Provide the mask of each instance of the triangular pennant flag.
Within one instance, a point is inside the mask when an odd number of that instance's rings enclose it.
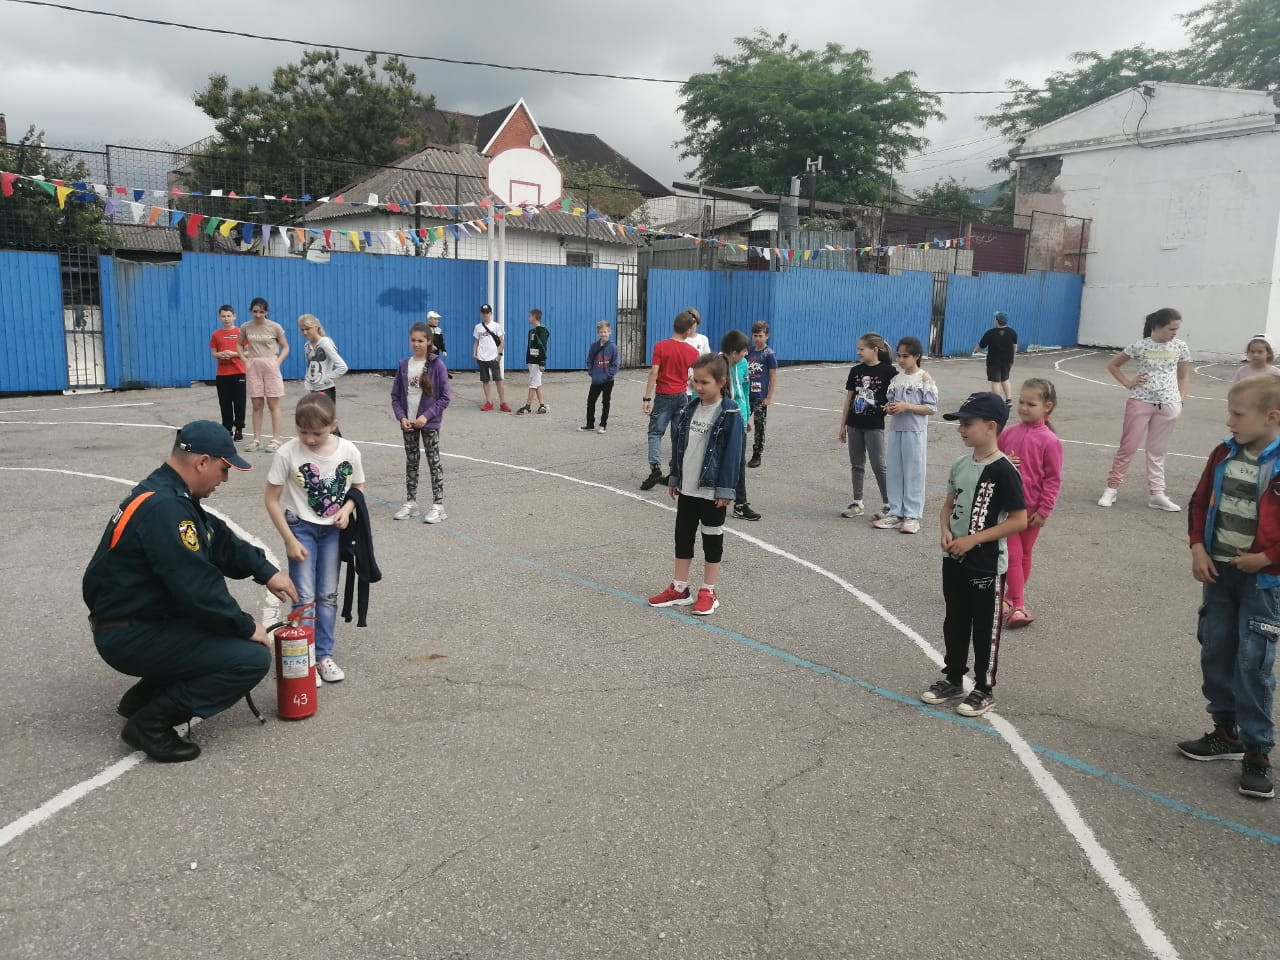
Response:
[[[348,237],[354,249],[358,252],[360,249],[360,238],[357,232],[353,230],[347,232]]]
[[[134,224],[138,224],[142,217],[144,209],[142,204],[126,200],[126,204],[129,208],[131,217]]]
[[[345,201],[344,195],[339,194],[339,195],[333,198],[332,202],[337,203],[344,203]]]
[[[281,238],[285,244],[286,252],[289,248],[289,235],[288,228],[284,226],[278,226],[277,229]]]
[[[245,223],[241,225],[241,242],[245,244],[251,244],[254,236],[256,225],[251,223]]]
[[[224,237],[228,237],[232,228],[239,223],[237,221],[229,219],[224,219],[218,229],[219,234]]]
[[[17,174],[5,172],[0,174],[0,196],[7,197],[11,197],[14,191],[13,185],[18,178]]]
[[[145,195],[145,191],[140,189],[135,189],[132,191],[134,202],[141,202]]]
[[[214,216],[210,216],[205,226],[204,232],[206,236],[212,236],[218,226],[222,222],[222,218]]]
[[[209,191],[209,196],[214,197],[223,197],[223,190],[219,188],[220,189],[213,189]]]
[[[114,186],[114,192],[118,194],[123,195],[128,192],[126,187],[118,185]]]
[[[39,186],[47,192],[50,196],[54,196],[58,188],[53,183],[46,181],[42,178],[35,178]]]
[[[306,243],[306,233],[303,227],[294,227],[294,236],[298,246],[305,249]]]
[[[108,190],[105,185],[98,183],[94,183],[92,186],[93,191],[99,198],[105,198],[108,194]]]
[[[103,215],[106,217],[111,217],[115,212],[119,204],[119,197],[111,196],[105,200]]]
[[[322,232],[326,247],[331,247],[332,231],[331,229],[323,229]]]
[[[163,213],[166,213],[165,208],[152,206],[150,209],[147,220],[147,225],[155,225]]]
[[[403,230],[396,231],[396,235],[401,246],[403,247],[407,246],[407,239],[405,234]]]
[[[201,222],[205,219],[204,215],[196,214],[192,214],[187,217],[186,234],[189,237],[195,237],[198,231]]]
[[[372,244],[372,240],[370,231],[365,230],[367,231],[363,231],[363,236],[366,247]]]

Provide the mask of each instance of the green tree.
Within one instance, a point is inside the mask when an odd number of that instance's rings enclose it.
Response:
[[[207,85],[193,96],[195,104],[213,120],[217,138],[203,153],[190,157],[189,189],[228,188],[243,194],[284,196],[328,195],[379,165],[385,165],[426,145],[430,134],[420,118],[435,105],[434,97],[414,90],[415,76],[400,59],[390,55],[379,67],[376,55],[370,54],[361,64],[341,62],[337,50],[306,50],[299,63],[275,68],[270,87],[233,88],[225,74],[212,74]]]
[[[916,191],[915,198],[917,212],[935,214],[962,220],[980,220],[985,210],[974,200],[972,190],[951,177],[938,180],[933,186]]]
[[[1186,55],[1189,67],[1198,82],[1251,89],[1274,89],[1280,85],[1280,0],[1217,0],[1179,17],[1189,34],[1191,43]]]
[[[921,90],[909,70],[881,79],[875,78],[869,52],[829,43],[822,50],[805,50],[789,42],[786,34],[773,35],[762,29],[749,36],[736,38],[734,55],[715,55],[711,72],[694,74],[681,87],[680,112],[687,135],[676,143],[683,157],[697,160],[690,176],[722,186],[758,185],[774,194],[788,192],[791,177],[804,173],[806,159],[823,156],[823,173],[818,177],[817,195],[821,199],[843,202],[874,202],[883,196],[892,171],[902,170],[904,158],[921,150],[928,142],[917,133],[929,120],[942,118],[937,97]]]
[[[1136,85],[1142,81],[1189,81],[1191,77],[1179,53],[1154,50],[1144,45],[1113,51],[1108,57],[1092,51],[1072,53],[1070,60],[1077,65],[1074,69],[1053,72],[1037,87],[1016,79],[1007,80],[1006,85],[1012,95],[992,113],[981,117],[986,126],[997,130],[1014,142],[1032,130]],[[1006,170],[1011,163],[1006,156],[990,162],[991,170]]]
[[[564,158],[558,158],[556,162],[564,177],[564,192],[576,200],[618,221],[625,220],[644,203],[644,198],[630,181],[613,165],[583,164]]]
[[[31,126],[18,142],[0,146],[0,169],[27,177],[38,175],[45,177],[47,186],[26,180],[15,181],[13,197],[0,199],[0,246],[12,249],[62,249],[83,245],[102,245],[106,239],[101,205],[95,200],[86,200],[83,193],[68,194],[61,209],[56,199],[54,185],[47,181],[60,180],[69,185],[90,179],[90,170],[82,161],[71,156],[58,157],[43,146],[43,132]]]

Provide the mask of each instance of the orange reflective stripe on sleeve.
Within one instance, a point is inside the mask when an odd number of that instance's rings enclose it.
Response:
[[[153,495],[154,491],[148,491],[141,494],[129,503],[124,509],[121,516],[114,529],[110,543],[109,549],[114,548],[121,537],[129,521],[143,501]]]

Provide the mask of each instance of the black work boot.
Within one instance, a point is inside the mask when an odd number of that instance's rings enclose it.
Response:
[[[117,713],[128,720],[164,689],[164,683],[154,678],[142,678],[125,692],[121,698],[117,707]]]
[[[658,465],[651,465],[651,469],[649,474],[645,480],[641,484],[640,489],[646,491],[651,489],[659,483],[663,476]]]
[[[160,694],[138,710],[126,723],[121,733],[122,739],[132,747],[142,750],[155,761],[166,763],[191,761],[200,755],[200,746],[179,736],[173,728],[176,724],[188,722],[191,716],[166,696]]]

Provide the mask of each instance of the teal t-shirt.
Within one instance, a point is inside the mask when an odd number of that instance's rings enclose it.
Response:
[[[1017,469],[1002,452],[979,463],[969,454],[953,462],[948,479],[947,491],[954,499],[949,526],[952,537],[959,538],[999,525],[1012,512],[1026,509],[1021,479]],[[977,576],[1007,573],[1008,564],[1007,548],[1004,538],[996,541],[979,544],[959,560]]]

